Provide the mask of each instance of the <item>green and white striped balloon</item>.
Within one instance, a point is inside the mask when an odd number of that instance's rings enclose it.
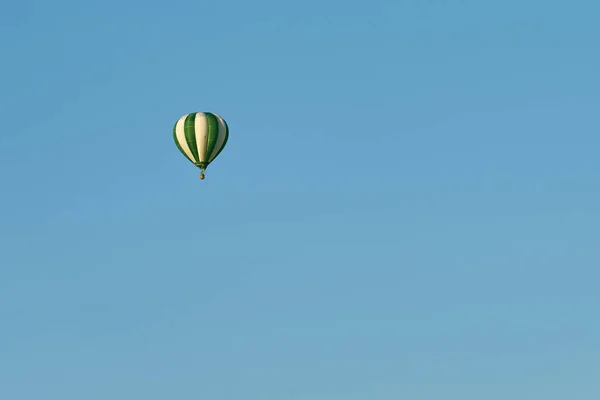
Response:
[[[202,171],[201,178],[205,178],[203,173],[208,166],[221,152],[227,143],[229,135],[229,129],[227,124],[224,119],[215,113],[205,112],[197,112],[183,115],[176,123],[173,130],[173,134],[176,145],[183,155]]]

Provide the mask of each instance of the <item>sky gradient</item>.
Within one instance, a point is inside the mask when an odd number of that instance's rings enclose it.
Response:
[[[82,2],[13,2],[0,8],[0,116],[3,123],[0,150],[0,398],[8,400],[211,400],[532,400],[595,400],[600,398],[600,156],[599,1],[508,0],[504,1],[258,1]],[[182,114],[199,111],[217,112],[231,128],[228,145],[199,181],[198,170],[179,153],[173,141],[172,127]]]

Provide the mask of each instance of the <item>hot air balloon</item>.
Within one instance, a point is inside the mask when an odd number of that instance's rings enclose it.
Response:
[[[224,119],[215,113],[205,112],[196,112],[183,115],[176,123],[173,130],[174,141],[181,153],[197,167],[201,169],[200,180],[205,178],[204,173],[209,164],[219,155],[227,143],[229,135],[229,129],[227,124]]]

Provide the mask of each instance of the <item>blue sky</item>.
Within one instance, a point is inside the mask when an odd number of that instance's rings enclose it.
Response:
[[[597,399],[600,395],[600,295],[598,291],[600,256],[599,108],[600,102],[599,2],[593,1],[322,1],[286,2],[233,0],[216,2],[11,2],[0,13],[2,132],[0,136],[0,398],[14,400],[238,399],[253,400]],[[215,111],[226,119],[232,132],[227,146],[200,182],[197,170],[175,149],[171,128],[181,115],[195,111]]]

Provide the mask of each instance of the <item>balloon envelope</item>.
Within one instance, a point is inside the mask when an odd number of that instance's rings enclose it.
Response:
[[[208,112],[196,112],[183,115],[175,124],[173,131],[174,140],[177,147],[186,158],[203,171],[207,168],[210,163],[221,153],[227,143],[229,135],[229,129],[227,124],[224,119],[217,114]]]

